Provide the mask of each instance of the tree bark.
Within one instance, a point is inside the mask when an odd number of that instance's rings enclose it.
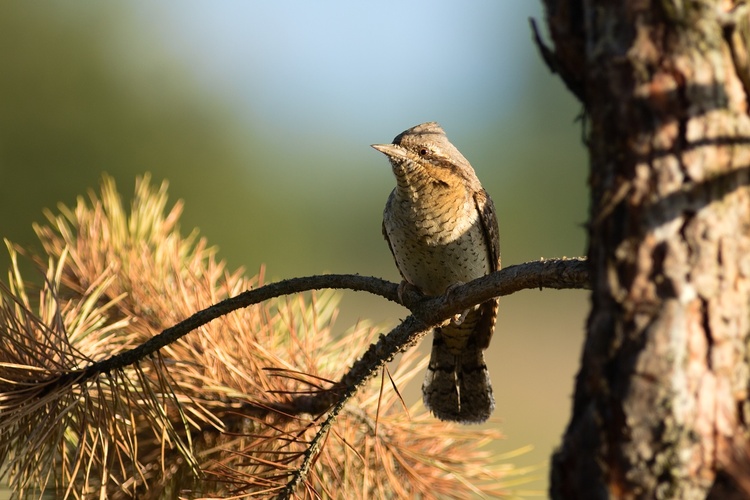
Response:
[[[727,1],[635,0],[631,1],[545,0],[548,24],[555,49],[544,57],[583,103],[587,118],[591,198],[588,251],[593,290],[581,368],[577,377],[572,416],[560,447],[553,456],[550,493],[553,498],[747,498],[750,494],[750,462],[747,437],[750,408],[748,401],[748,344],[750,328],[750,122],[748,115],[747,7]]]

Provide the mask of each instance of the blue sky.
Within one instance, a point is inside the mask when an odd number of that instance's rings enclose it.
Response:
[[[136,1],[136,13],[166,40],[173,53],[195,68],[196,82],[224,91],[234,105],[260,119],[271,130],[315,135],[322,125],[334,127],[338,133],[365,133],[380,141],[383,129],[392,135],[423,120],[437,119],[447,128],[465,130],[486,125],[511,109],[523,87],[522,74],[531,57],[537,57],[530,41],[529,16],[541,17],[539,4],[528,0],[459,2],[253,2],[239,1],[209,2],[190,0],[156,2]]]

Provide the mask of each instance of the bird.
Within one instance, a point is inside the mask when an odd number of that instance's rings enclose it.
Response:
[[[391,144],[372,144],[373,148],[387,156],[396,179],[396,186],[389,195],[383,214],[382,230],[403,280],[401,286],[414,286],[425,296],[439,296],[462,284],[501,269],[498,226],[494,205],[469,162],[448,139],[438,122],[428,122],[413,127],[396,136]],[[422,388],[424,405],[440,420],[464,423],[482,423],[491,416],[495,405],[489,374],[484,355],[493,334],[499,302],[496,297],[474,307],[448,323],[434,329],[431,355]]]

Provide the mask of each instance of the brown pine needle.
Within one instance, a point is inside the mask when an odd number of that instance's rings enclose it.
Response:
[[[393,388],[394,392],[398,398],[405,413],[408,419],[409,417],[409,411],[404,399],[403,398],[387,366],[388,365],[384,365],[384,369],[391,383],[391,387]]]

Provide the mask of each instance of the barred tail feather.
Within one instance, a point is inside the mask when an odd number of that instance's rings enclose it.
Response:
[[[481,423],[488,419],[494,408],[494,401],[489,374],[484,360],[483,349],[473,345],[467,345],[458,355],[446,346],[439,329],[435,330],[431,357],[422,388],[425,406],[439,419],[464,423]]]

